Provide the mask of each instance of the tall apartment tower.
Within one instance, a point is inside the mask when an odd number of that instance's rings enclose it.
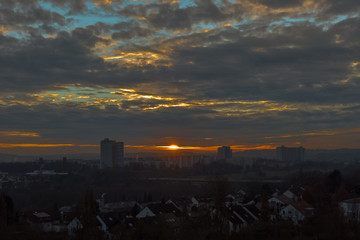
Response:
[[[106,138],[100,142],[100,168],[112,167],[113,168],[117,167],[118,165],[123,163],[124,159],[124,143],[122,142],[117,142],[114,140],[110,140]]]
[[[278,160],[283,161],[291,162],[300,161],[304,161],[305,151],[306,150],[302,147],[296,148],[290,148],[283,146],[276,148],[276,151]]]
[[[118,166],[123,166],[124,162],[124,142],[116,142],[116,162]]]
[[[217,149],[217,159],[220,160],[224,160],[232,158],[232,151],[230,147],[231,146],[222,146]]]

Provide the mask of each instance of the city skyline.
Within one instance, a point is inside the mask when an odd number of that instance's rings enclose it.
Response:
[[[0,153],[26,155],[97,152],[99,148],[99,139],[121,139],[131,152],[153,150],[191,150],[215,152],[218,147],[230,145],[234,152],[252,149],[275,149],[280,146],[320,149],[360,148],[360,98],[359,94],[360,86],[360,5],[357,0],[342,1],[330,0],[277,0],[273,1],[227,0],[164,1],[84,0],[40,0],[26,1],[14,0],[0,2]]]

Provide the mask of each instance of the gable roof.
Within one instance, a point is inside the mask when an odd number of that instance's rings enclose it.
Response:
[[[254,216],[258,219],[260,218],[261,213],[259,209],[254,205],[246,205],[242,207],[246,208],[244,209],[247,210]]]
[[[299,202],[294,202],[289,205],[291,205],[300,212],[304,215],[307,215],[308,212],[306,210],[314,209],[310,204],[304,201],[297,201]]]
[[[276,202],[280,201],[281,202],[285,205],[289,204],[293,202],[293,200],[284,195],[280,195],[280,196],[273,197],[268,200],[268,202]]]
[[[45,211],[46,210],[42,211],[28,211],[24,213],[28,220],[34,223],[38,223],[49,222],[53,221],[55,218],[55,214],[50,211]]]
[[[116,214],[112,213],[108,213],[104,214],[104,212],[102,215],[101,213],[99,217],[101,218],[101,219],[106,225],[108,229],[109,229],[116,225],[116,224],[120,222],[120,220],[118,216]]]
[[[342,203],[347,203],[356,204],[360,203],[360,198],[350,198],[352,199],[347,199],[340,202]]]
[[[230,220],[235,223],[241,223],[250,224],[256,220],[257,220],[257,217],[252,214],[251,211],[244,206],[238,205],[234,205],[236,206],[232,206],[229,208],[230,214]]]
[[[298,197],[302,195],[305,189],[302,187],[297,185],[295,186],[292,185],[287,191],[289,191]]]
[[[182,216],[182,212],[172,203],[156,203],[154,204],[149,204],[147,207],[156,215],[169,213],[173,213],[174,215],[178,217]]]

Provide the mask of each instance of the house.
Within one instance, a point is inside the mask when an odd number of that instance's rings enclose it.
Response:
[[[213,203],[213,199],[211,197],[205,196],[195,196],[191,198],[192,204],[193,206],[198,207],[210,207]]]
[[[125,227],[130,228],[135,227],[137,223],[137,218],[136,218],[132,216],[126,216],[122,219],[122,223]]]
[[[291,186],[289,189],[282,194],[283,195],[294,201],[298,201],[300,200],[303,193],[305,189],[303,187],[299,186]]]
[[[280,211],[280,215],[283,220],[289,220],[293,221],[294,224],[298,224],[302,223],[305,218],[313,215],[314,213],[314,209],[311,205],[304,201],[300,201],[298,202],[294,202],[289,204]]]
[[[182,211],[171,201],[168,201],[168,203],[153,203],[148,205],[136,215],[136,218],[140,220],[141,219],[152,219],[152,220],[164,222],[169,229],[171,231],[176,235],[178,234],[180,229],[181,223],[181,219],[184,215]]]
[[[105,213],[98,215],[97,214],[96,218],[99,223],[100,223],[100,230],[102,230],[106,233],[107,233],[109,229],[110,229],[117,224],[120,223],[120,218],[118,214],[114,213],[108,213],[104,214]]]
[[[232,232],[239,232],[241,228],[242,224],[244,224],[244,221],[240,218],[233,212],[231,211],[228,217],[228,222],[229,230],[230,234]]]
[[[240,189],[236,194],[236,201],[239,203],[243,203],[245,201],[247,194],[243,189]]]
[[[78,232],[76,231],[78,231],[83,228],[83,226],[80,220],[76,217],[71,221],[70,221],[68,225],[67,224],[68,235],[73,236]]]
[[[175,205],[176,207],[184,212],[184,211],[189,212],[191,211],[191,207],[192,203],[191,199],[185,197],[181,197],[179,198],[178,198],[166,201],[166,203],[171,203]]]
[[[59,209],[60,217],[60,221],[64,223],[70,223],[68,222],[72,219],[71,217],[73,214],[73,207],[71,206],[64,206],[60,208]]]
[[[245,192],[241,190],[238,193],[234,194],[230,194],[226,195],[225,199],[226,205],[232,205],[230,204],[235,205],[242,204],[244,202],[245,198]]]
[[[360,198],[351,198],[353,199],[348,199],[343,201],[339,203],[339,207],[343,214],[346,219],[351,220],[355,220],[359,222],[360,222]]]
[[[261,214],[261,213],[257,207],[253,204],[247,204],[245,205],[244,206],[245,210],[249,212],[249,214],[251,214],[254,219],[258,220],[260,218]]]
[[[225,201],[229,203],[233,203],[235,200],[236,199],[234,195],[230,194],[228,194],[227,196],[226,194]]]
[[[272,197],[269,199],[268,200],[270,210],[275,213],[278,213],[279,209],[280,209],[294,202],[293,200],[284,195],[279,195],[281,196]]]
[[[280,196],[271,197],[268,201],[269,205],[280,206],[278,205],[283,206],[284,206],[289,204],[293,202],[294,201],[290,198],[284,195],[280,195]]]
[[[180,210],[175,204],[171,203],[153,203],[148,205],[143,209],[135,216],[139,219],[158,216],[159,214],[172,213],[176,216],[180,218],[183,214]]]
[[[54,220],[52,216],[47,212],[43,211],[34,211],[36,212],[29,211],[31,212],[26,212],[25,215],[27,223],[33,228],[40,231],[46,232],[50,232],[52,231],[52,227]]]
[[[232,206],[228,207],[228,218],[229,232],[236,232],[240,231],[240,229],[248,226],[259,219],[260,215],[260,211],[253,205],[234,205],[236,206]]]
[[[175,234],[173,235],[178,235],[180,230],[181,224],[181,218],[176,216],[174,213],[164,213],[158,215],[158,218],[165,223],[169,230],[173,232]]]
[[[132,209],[135,205],[140,205],[135,201],[128,201],[126,202],[120,202],[104,203],[100,208],[100,212],[105,213],[118,212],[120,213],[127,212]]]
[[[53,223],[52,226],[52,232],[57,232],[55,233],[63,232],[67,232],[68,228],[67,230],[67,226],[66,224],[58,223]]]

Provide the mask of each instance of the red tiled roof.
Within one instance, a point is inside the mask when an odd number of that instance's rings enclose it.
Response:
[[[299,202],[294,202],[290,204],[299,211],[304,214],[306,214],[305,209],[314,209],[310,204],[304,201],[297,201]]]

